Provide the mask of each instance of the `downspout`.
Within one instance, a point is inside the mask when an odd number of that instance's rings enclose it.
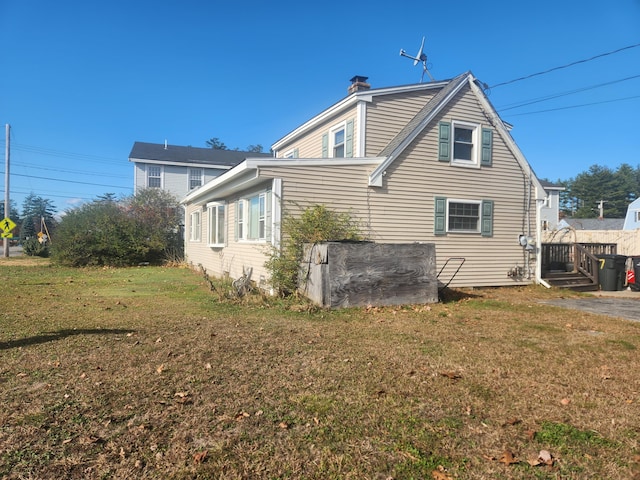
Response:
[[[544,205],[544,200],[536,199],[536,254],[535,277],[535,282],[547,288],[551,288],[551,285],[541,278],[542,268],[541,264],[542,258],[541,252],[542,250],[541,246],[542,236],[541,221],[540,223],[542,205]]]

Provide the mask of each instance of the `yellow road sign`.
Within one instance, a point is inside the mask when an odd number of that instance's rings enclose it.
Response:
[[[9,238],[7,239],[13,238],[13,234],[9,232],[4,232],[0,233],[0,238]]]
[[[10,232],[12,230],[16,227],[16,224],[8,217],[6,217],[0,221],[0,229],[1,229],[6,233]],[[3,238],[7,238],[9,237],[5,237]]]

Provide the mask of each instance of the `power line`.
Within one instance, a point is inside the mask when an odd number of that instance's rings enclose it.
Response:
[[[588,103],[569,106],[555,108],[522,113],[512,114],[507,116],[520,116],[540,113],[544,113],[562,110],[564,110],[583,107],[616,102],[640,98],[640,94],[636,96],[633,96],[616,99],[604,101]]]
[[[497,109],[497,110],[501,112],[525,106],[566,96],[598,88],[615,84],[634,79],[640,78],[640,75],[635,75],[633,76],[602,83],[573,90],[550,95],[545,97],[541,97],[521,102],[516,102]]]
[[[543,71],[531,74],[511,80],[504,82],[496,84],[487,88],[491,89],[531,78],[537,76],[543,75],[551,72],[566,68],[580,64],[592,61],[596,59],[611,55],[630,49],[635,48],[640,46],[640,43],[632,45],[624,47],[608,52],[600,54],[584,59],[580,60],[556,67],[551,68]]]
[[[100,184],[87,182],[83,182],[72,180],[59,179],[47,177],[43,177],[23,174],[11,173],[12,176],[16,176],[30,178],[53,181],[84,185],[99,186],[103,187],[116,188],[123,188],[131,189],[131,187],[128,187],[112,185]]]

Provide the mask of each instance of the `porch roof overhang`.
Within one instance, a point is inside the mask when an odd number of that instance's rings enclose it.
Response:
[[[265,180],[261,175],[260,168],[265,167],[275,167],[280,168],[320,166],[329,168],[338,166],[361,165],[370,165],[374,168],[384,161],[384,157],[366,157],[356,158],[298,159],[249,158],[218,177],[208,182],[201,187],[191,192],[179,202],[183,205],[193,204],[203,205],[209,202],[223,199],[238,192],[243,191],[259,184]]]

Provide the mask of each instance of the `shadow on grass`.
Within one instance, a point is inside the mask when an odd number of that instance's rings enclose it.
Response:
[[[438,291],[438,296],[439,302],[444,303],[448,303],[457,302],[464,299],[474,298],[478,298],[482,296],[482,295],[475,294],[465,291],[455,289],[451,289],[446,286]]]
[[[122,329],[65,329],[55,332],[46,332],[42,334],[30,337],[2,342],[0,340],[0,351],[45,343],[63,339],[71,336],[80,335],[114,335],[131,333],[135,332],[134,330]]]

